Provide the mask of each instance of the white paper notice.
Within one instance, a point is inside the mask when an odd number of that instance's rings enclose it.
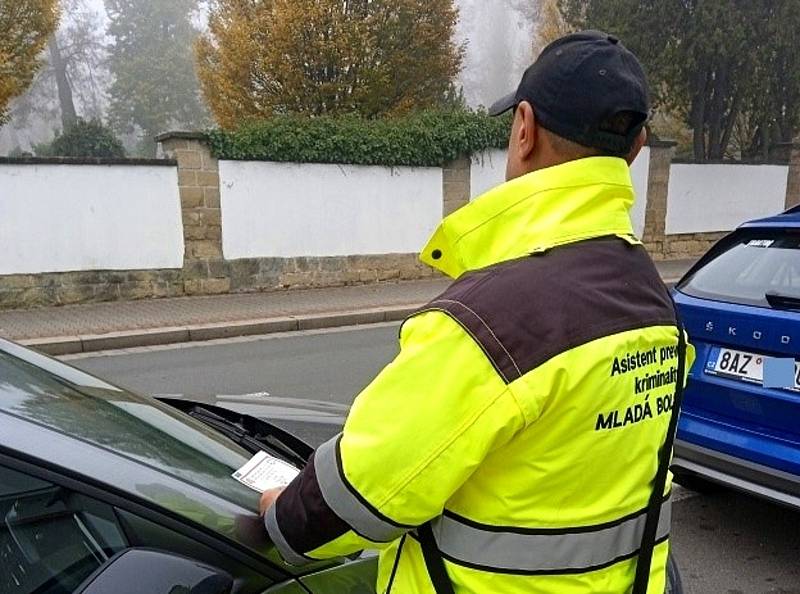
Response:
[[[281,460],[275,458],[262,451],[254,456],[243,466],[232,474],[232,477],[243,484],[260,493],[266,490],[286,486],[299,474],[299,470],[293,466]]]

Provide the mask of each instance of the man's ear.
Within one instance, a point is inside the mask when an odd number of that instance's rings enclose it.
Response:
[[[647,140],[647,132],[646,128],[642,128],[642,129],[637,137],[631,150],[625,158],[629,165],[632,165],[641,150],[645,144]]]
[[[536,135],[537,129],[537,124],[535,114],[531,104],[526,101],[522,101],[517,107],[516,112],[516,117],[519,118],[519,125],[516,131],[517,138],[516,139],[519,151],[518,156],[522,162],[531,160],[537,141]]]

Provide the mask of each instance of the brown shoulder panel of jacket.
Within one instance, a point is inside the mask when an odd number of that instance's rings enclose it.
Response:
[[[646,250],[614,237],[589,240],[555,248],[547,252],[503,263],[466,274],[414,315],[430,311],[444,312],[458,322],[482,349],[506,383],[510,383],[558,354],[608,335],[650,326],[675,324],[675,316],[670,296]]]

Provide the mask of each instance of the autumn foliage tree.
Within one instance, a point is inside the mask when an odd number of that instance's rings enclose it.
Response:
[[[453,82],[461,68],[463,49],[452,40],[459,13],[451,0],[212,0],[208,31],[196,44],[199,77],[205,98],[220,125],[230,129],[246,119],[268,117],[280,112],[312,115],[356,113],[369,117],[402,113],[415,109],[441,105],[451,93]]]
[[[574,31],[576,29],[567,23],[561,11],[557,0],[542,0],[539,10],[540,12],[539,25],[536,37],[534,41],[534,53],[538,55],[545,47],[557,39]]]
[[[10,101],[24,92],[30,84],[40,64],[40,55],[57,26],[59,13],[58,0],[0,0],[0,124],[6,123],[7,115],[7,108]]]

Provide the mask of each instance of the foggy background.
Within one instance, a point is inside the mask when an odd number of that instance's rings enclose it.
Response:
[[[459,84],[463,87],[464,97],[470,107],[488,106],[496,99],[514,89],[527,65],[532,61],[538,0],[455,0],[461,12],[456,42],[465,44],[466,52]],[[104,121],[108,119],[108,89],[113,79],[107,69],[108,47],[113,40],[105,34],[108,21],[103,0],[67,0],[68,9],[63,14],[59,31],[61,37],[69,30],[70,43],[80,44],[78,48],[68,47],[66,51],[75,51],[77,57],[71,67],[69,81],[72,88],[77,116],[87,120],[98,118]],[[34,152],[34,145],[51,141],[61,129],[61,111],[52,63],[43,66],[30,89],[11,104],[11,121],[0,129],[0,156],[14,151]],[[141,131],[120,135],[131,156],[135,156],[137,143],[143,135]],[[202,6],[192,21],[200,30],[205,26],[205,14]],[[187,128],[186,123],[175,122],[174,127]],[[214,123],[207,117],[201,123],[207,126]],[[48,62],[53,61],[47,51]]]

